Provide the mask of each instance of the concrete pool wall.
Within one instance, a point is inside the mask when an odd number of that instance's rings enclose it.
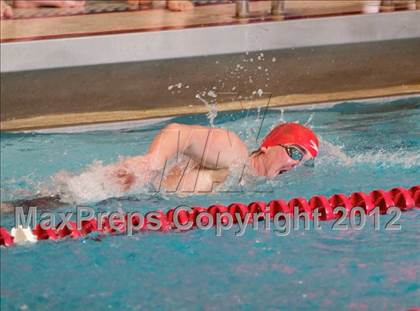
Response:
[[[181,30],[174,36],[186,36],[173,50],[159,39],[171,37],[171,31],[147,33],[130,34],[138,47],[142,41],[144,46],[136,49],[120,35],[9,43],[2,43],[1,102],[1,130],[19,130],[138,119],[208,112],[208,108],[196,96],[213,89],[217,94],[218,110],[234,110],[248,107],[294,105],[340,100],[420,93],[420,29],[418,25],[420,11],[411,11],[358,16],[327,17],[315,20],[286,21],[217,27],[209,27]],[[13,52],[22,58],[3,65],[3,60],[12,59]],[[115,49],[123,51],[117,55],[112,53]],[[103,52],[97,52],[98,46],[103,48]],[[34,56],[28,60],[30,50]],[[192,30],[195,34],[188,40]],[[261,97],[254,93],[261,91]],[[89,56],[89,48],[94,52]],[[43,50],[47,55],[39,55]],[[123,52],[126,47],[130,53]],[[235,70],[239,64],[241,70]],[[203,46],[195,46],[201,42]]]

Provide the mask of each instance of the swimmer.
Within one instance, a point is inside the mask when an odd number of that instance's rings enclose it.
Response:
[[[234,132],[218,128],[211,128],[202,126],[171,123],[162,129],[155,137],[149,147],[148,151],[145,155],[126,158],[117,163],[102,167],[105,178],[101,181],[100,187],[113,187],[119,193],[128,193],[137,185],[152,184],[157,191],[200,193],[206,193],[213,192],[217,186],[223,184],[233,169],[244,170],[250,176],[264,176],[268,179],[272,179],[317,156],[318,152],[319,142],[317,137],[312,130],[297,123],[286,123],[278,125],[263,139],[260,146],[256,151],[250,152],[244,142]],[[34,206],[41,205],[47,209],[61,201],[57,194],[48,198],[38,198],[24,202],[22,200],[10,203],[2,203],[2,211],[13,211],[13,206]],[[73,183],[79,188],[87,185],[77,185],[77,175]]]
[[[234,169],[244,170],[246,174],[253,176],[264,176],[271,179],[290,170],[294,167],[315,157],[318,152],[318,140],[315,134],[309,129],[296,123],[286,123],[277,126],[264,138],[258,150],[250,153],[245,143],[234,132],[218,128],[211,128],[202,126],[171,123],[162,129],[151,142],[148,151],[145,155],[128,158],[105,167],[107,179],[123,192],[129,192],[133,186],[152,183],[155,189],[167,191],[201,193],[212,192],[217,186],[222,184]]]
[[[149,170],[162,172],[172,158],[180,154],[186,157],[186,162],[172,166],[160,181],[162,187],[171,191],[204,192],[212,192],[217,185],[222,184],[228,178],[231,168],[245,169],[248,174],[255,176],[263,176],[272,179],[296,166],[313,158],[317,155],[319,142],[315,134],[308,128],[296,123],[287,123],[276,126],[263,140],[258,150],[250,153],[245,143],[233,132],[223,129],[173,123],[162,129],[152,142],[146,155],[125,160],[114,167],[116,174],[116,180],[128,190],[135,181],[135,173],[132,168],[138,166],[147,166]]]

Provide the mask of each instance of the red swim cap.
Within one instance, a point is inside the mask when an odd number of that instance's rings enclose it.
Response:
[[[267,147],[274,146],[282,144],[287,145],[296,145],[301,147],[308,151],[312,157],[316,156],[318,152],[318,148],[319,144],[318,139],[312,130],[308,128],[297,123],[285,123],[277,126],[265,137],[260,147]]]

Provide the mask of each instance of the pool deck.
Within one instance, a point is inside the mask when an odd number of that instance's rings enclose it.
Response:
[[[209,112],[196,95],[217,87],[218,111],[235,110],[253,107],[272,107],[321,103],[332,101],[413,94],[420,94],[420,29],[418,25],[420,11],[397,10],[391,13],[361,14],[361,1],[286,1],[286,14],[280,18],[267,15],[269,1],[251,2],[252,17],[240,20],[233,16],[234,8],[233,3],[197,6],[193,12],[175,13],[158,8],[141,10],[121,6],[121,2],[107,2],[117,11],[109,14],[99,9],[103,2],[91,3],[82,11],[51,9],[37,9],[15,10],[16,19],[1,21],[1,131],[23,130],[142,119]],[[241,72],[232,74],[237,64],[243,64],[249,73]],[[265,93],[260,97],[248,93],[260,89]],[[260,52],[265,53],[264,60],[256,62]],[[182,82],[183,88],[170,88]],[[268,69],[265,74],[256,68]],[[252,58],[256,59],[254,63],[246,62]]]
[[[216,1],[210,2],[206,5],[196,5],[194,11],[184,12],[172,12],[162,9],[162,1],[154,1],[153,5],[146,8],[127,3],[123,0],[118,1],[112,0],[89,0],[84,8],[31,8],[14,10],[14,18],[2,21],[0,42],[15,42],[87,36],[135,32],[141,32],[180,29],[196,27],[230,25],[254,22],[284,19],[288,20],[350,15],[362,15],[364,1],[358,0],[300,0],[286,1],[285,14],[279,17],[269,15],[271,1],[267,0],[250,1],[250,8],[251,14],[249,18],[239,19],[235,17],[235,1]],[[381,11],[396,11],[405,10],[407,0],[394,0],[394,5],[391,10],[381,6]],[[370,0],[368,5],[373,6],[375,1]]]
[[[403,39],[420,37],[418,22],[420,18],[420,10],[412,10],[396,9],[391,12],[372,14],[362,14],[362,1],[286,1],[285,15],[273,16],[269,14],[271,1],[261,1],[251,2],[250,8],[252,15],[248,18],[235,18],[235,4],[216,4],[196,7],[193,12],[172,12],[162,9],[156,9],[106,13],[78,14],[74,15],[30,18],[19,19],[19,11],[16,19],[1,21],[1,41],[0,48],[3,61],[0,68],[2,73],[10,72],[70,67],[145,61],[237,53],[250,51],[282,49],[315,46]]]

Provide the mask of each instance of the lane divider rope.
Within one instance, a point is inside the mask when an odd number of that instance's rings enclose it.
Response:
[[[178,214],[178,224],[184,225],[191,221],[193,229],[196,225],[197,216],[201,213],[206,213],[206,217],[202,217],[201,221],[205,223],[210,221],[215,224],[216,214],[229,213],[233,218],[235,223],[235,214],[239,214],[242,221],[250,213],[250,222],[257,213],[269,213],[272,220],[278,212],[294,214],[296,206],[299,213],[304,212],[312,219],[317,208],[321,220],[329,221],[340,217],[341,213],[335,213],[334,209],[341,206],[345,208],[347,218],[354,207],[362,207],[366,214],[378,207],[381,214],[385,214],[389,208],[396,207],[403,211],[415,208],[420,208],[420,184],[407,189],[400,187],[394,188],[388,191],[382,190],[374,190],[369,193],[355,192],[347,196],[341,193],[330,196],[316,195],[307,200],[301,197],[293,198],[287,202],[281,199],[268,202],[258,201],[246,205],[241,203],[233,203],[228,206],[215,204],[206,208],[198,206],[193,207],[189,210],[180,210]],[[95,218],[81,222],[81,230],[77,228],[76,222],[67,222],[67,225],[60,229],[60,223],[54,228],[44,230],[38,223],[33,230],[29,229],[29,234],[34,236],[36,240],[58,240],[69,237],[75,239],[80,238],[95,232],[102,235],[111,234],[122,234],[126,232],[127,219],[121,222],[120,231],[111,228],[108,217],[104,217],[100,227]],[[175,207],[165,213],[159,210],[155,212],[159,216],[154,216],[161,224],[160,231],[168,231],[176,228],[174,221]],[[0,227],[0,245],[6,247],[14,245],[14,236],[6,228]],[[130,222],[135,226],[139,226],[140,218],[133,217]],[[147,221],[144,222],[137,231],[148,231]],[[221,216],[222,223],[226,221]],[[149,219],[145,214],[145,220]]]

